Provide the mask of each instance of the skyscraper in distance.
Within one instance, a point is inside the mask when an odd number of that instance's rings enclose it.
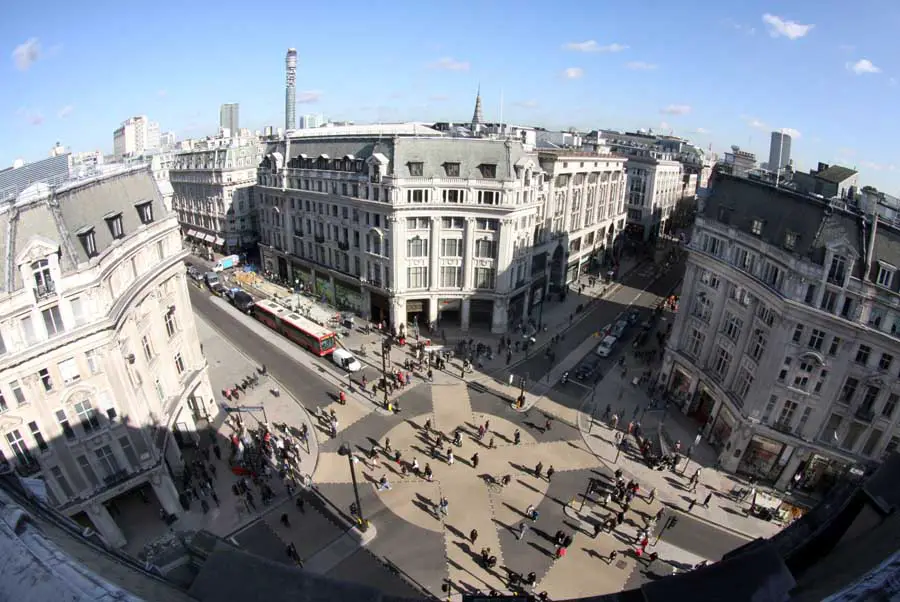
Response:
[[[296,129],[296,81],[297,51],[293,48],[289,48],[287,52],[285,61],[286,67],[286,85],[285,108],[285,130],[291,130]]]
[[[781,131],[773,131],[771,135],[768,169],[773,172],[778,172],[790,164],[791,154],[791,136]]]
[[[220,106],[220,128],[227,128],[232,136],[237,136],[239,131],[239,103],[227,103]]]

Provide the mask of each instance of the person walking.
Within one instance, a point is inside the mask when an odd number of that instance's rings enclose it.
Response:
[[[300,513],[305,513],[305,502],[303,498],[299,497],[296,500],[296,506]]]
[[[555,468],[551,465],[548,469],[546,474],[547,478],[547,481],[550,482],[554,473],[555,473]]]
[[[289,517],[287,513],[283,513],[280,518],[280,522],[286,527],[290,528],[290,522]]]
[[[531,503],[526,509],[525,513],[526,517],[532,520],[533,522],[536,510],[535,506]]]
[[[593,538],[595,539],[598,537],[602,530],[602,526],[600,522],[595,522],[593,525]]]
[[[446,516],[448,515],[449,506],[449,502],[445,497],[441,497],[439,504],[440,513]]]
[[[473,468],[476,469],[478,468],[479,460],[479,456],[477,452],[470,459]]]
[[[514,433],[514,445],[519,445],[521,441],[521,434],[520,432],[517,428]]]
[[[687,510],[689,514],[692,511],[695,506],[697,502],[697,498],[692,498],[689,503],[688,509]]]
[[[454,456],[453,451],[452,449],[448,448],[447,455],[447,461],[448,465],[452,466],[455,460]]]
[[[542,462],[539,461],[535,467],[534,472],[535,476],[540,479],[542,476],[543,470],[543,466]]]
[[[527,532],[528,531],[528,527],[527,523],[523,522],[520,525],[517,535],[517,540],[522,540]]]
[[[426,479],[428,482],[432,482],[433,478],[433,472],[430,466],[430,464],[426,463],[424,470],[424,475]]]
[[[702,504],[704,508],[708,509],[712,496],[712,492],[708,493],[704,500]]]
[[[477,530],[473,528],[470,532],[469,537],[470,541],[473,545],[476,543],[478,536],[479,535]]]
[[[656,488],[654,487],[650,492],[648,496],[647,503],[651,505],[654,501],[656,496]]]

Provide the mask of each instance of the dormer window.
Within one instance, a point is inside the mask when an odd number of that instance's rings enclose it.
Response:
[[[120,239],[124,237],[124,231],[122,217],[122,212],[108,214],[104,217],[113,239]]]
[[[424,172],[424,162],[409,162],[408,165],[409,175],[412,177],[422,177]]]
[[[77,235],[82,246],[88,258],[95,257],[98,253],[96,242],[95,232],[93,227],[87,227],[78,232]]]
[[[153,214],[152,201],[146,201],[136,204],[135,206],[142,224],[148,224],[153,222]]]
[[[887,288],[891,288],[893,279],[896,269],[888,265],[879,263],[876,281],[878,285]]]
[[[30,267],[32,271],[35,285],[35,297],[39,300],[55,294],[55,283],[52,278],[50,265],[48,259],[42,259],[32,263]]]
[[[492,179],[496,178],[497,174],[497,164],[482,164],[478,166],[482,177],[488,179]]]
[[[794,232],[788,231],[785,235],[784,245],[786,249],[792,251],[795,249],[798,239],[798,235]]]
[[[445,175],[448,177],[460,177],[460,163],[446,162],[448,163],[444,163]]]
[[[751,225],[751,231],[753,235],[760,236],[763,228],[763,221],[759,219],[753,219]]]

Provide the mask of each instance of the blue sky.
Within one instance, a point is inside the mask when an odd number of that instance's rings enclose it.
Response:
[[[221,102],[240,102],[242,125],[254,129],[283,123],[284,53],[292,45],[299,54],[298,111],[363,122],[410,120],[469,120],[476,88],[481,84],[486,120],[499,120],[502,94],[503,121],[557,128],[670,129],[720,153],[734,143],[767,159],[769,132],[776,127],[797,130],[793,147],[794,163],[806,170],[820,160],[858,167],[864,182],[900,195],[900,158],[896,149],[900,123],[891,118],[898,104],[900,72],[900,2],[881,0],[858,2],[851,11],[838,1],[743,2],[614,2],[603,0],[415,2],[411,0],[276,4],[217,1],[134,3],[49,1],[6,4],[0,23],[0,166],[44,157],[57,140],[75,150],[112,150],[112,131],[128,116],[145,114],[182,138],[214,133]]]

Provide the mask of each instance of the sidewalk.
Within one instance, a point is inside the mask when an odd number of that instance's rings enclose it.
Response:
[[[589,407],[590,396],[585,397],[578,421],[578,425],[585,442],[598,458],[612,469],[619,468],[640,483],[645,491],[656,487],[658,498],[666,504],[686,512],[691,499],[697,499],[697,504],[690,513],[694,517],[747,537],[768,537],[780,531],[782,526],[745,515],[746,505],[732,498],[729,492],[742,484],[729,474],[714,469],[718,454],[704,439],[693,445],[699,427],[673,407],[666,410],[649,408],[651,400],[644,387],[634,386],[632,379],[648,369],[658,373],[659,361],[648,365],[635,359],[632,353],[626,353],[627,375],[623,378],[620,370],[614,369],[598,384],[594,407]],[[626,429],[629,421],[637,419],[646,435],[655,441],[658,436],[671,444],[680,440],[684,453],[691,447],[690,460],[679,463],[678,472],[652,470],[646,465],[631,440],[631,451],[622,452],[616,464],[615,434],[608,424],[601,421],[607,405],[620,416],[619,430]],[[688,483],[697,468],[702,468],[699,485],[694,493],[690,493]],[[674,314],[665,311],[658,327],[665,330],[667,324],[674,320]],[[710,492],[713,496],[708,510],[700,504]]]

